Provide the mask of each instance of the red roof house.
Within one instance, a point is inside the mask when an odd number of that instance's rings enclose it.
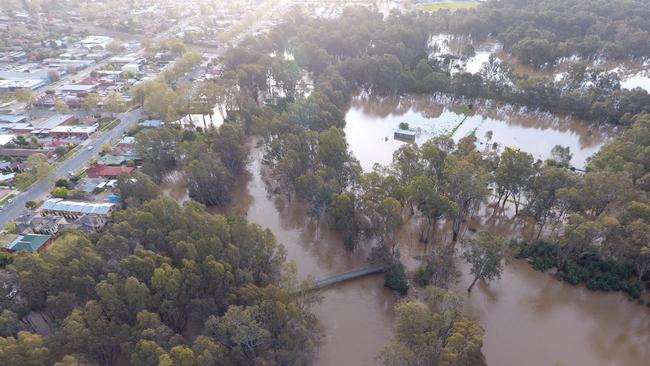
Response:
[[[117,178],[120,174],[129,174],[135,169],[134,167],[120,166],[98,165],[94,165],[89,168],[86,172],[89,178],[104,178],[113,179]]]

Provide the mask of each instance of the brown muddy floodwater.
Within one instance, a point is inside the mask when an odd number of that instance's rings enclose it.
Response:
[[[456,289],[464,297],[468,315],[477,318],[486,329],[483,351],[490,366],[552,366],[558,364],[574,366],[647,366],[650,359],[650,308],[628,301],[624,295],[589,291],[583,287],[571,286],[546,274],[535,271],[523,261],[513,261],[506,266],[502,278],[487,284],[479,283],[469,296],[465,290],[470,281],[467,265],[458,261],[462,274]],[[324,337],[318,351],[317,366],[338,366],[342,365],[367,366],[376,365],[375,357],[393,336],[395,295],[382,286],[382,276],[372,276],[332,287],[323,291],[323,301],[312,309],[323,327]],[[366,254],[362,252],[350,254],[344,250],[340,238],[325,228],[316,229],[299,205],[288,206],[280,199],[268,193],[261,171],[261,148],[253,148],[248,169],[250,173],[238,186],[233,203],[226,213],[246,215],[249,221],[270,229],[286,248],[288,260],[296,261],[300,277],[313,276],[317,278],[366,266]],[[426,249],[417,239],[415,220],[410,220],[399,238],[402,257],[408,269],[413,270],[419,264],[415,258]],[[485,206],[474,226],[491,225],[491,229],[504,233],[524,230],[503,217],[499,220],[485,219],[491,209]],[[164,193],[180,201],[187,200],[185,181],[179,174],[172,174],[163,185]],[[447,240],[448,234],[440,229],[441,240]],[[210,209],[216,213],[224,212]]]
[[[461,101],[451,99],[445,96],[421,96],[381,98],[365,95],[361,95],[353,100],[350,108],[346,115],[345,133],[350,149],[360,161],[363,168],[368,172],[375,163],[386,164],[391,162],[393,152],[405,142],[393,139],[393,134],[401,122],[406,122],[416,133],[416,143],[421,144],[436,136],[449,134],[457,141],[466,136],[474,134],[481,150],[491,148],[496,143],[499,150],[509,147],[515,147],[530,153],[537,159],[546,159],[555,145],[569,146],[573,157],[571,164],[579,168],[584,167],[588,158],[600,149],[603,144],[607,142],[610,132],[586,122],[566,117],[560,117],[547,113],[532,111],[508,105],[498,105],[493,102]],[[470,104],[473,107],[468,116],[460,111]],[[486,137],[489,131],[492,135],[491,140]]]
[[[483,349],[490,366],[551,366],[559,363],[565,365],[612,365],[647,366],[650,359],[650,309],[629,301],[623,295],[594,292],[555,280],[552,276],[535,271],[524,262],[514,261],[507,266],[501,279],[487,285],[479,283],[468,297],[465,289],[470,282],[467,265],[458,263],[463,273],[458,285],[458,291],[465,297],[468,315],[478,318],[486,329],[485,341]],[[392,337],[394,317],[392,308],[397,300],[396,296],[382,286],[382,276],[373,276],[325,289],[323,293],[323,301],[313,309],[324,330],[324,338],[318,352],[317,366],[357,365],[364,366],[376,365],[375,357]],[[305,212],[297,205],[287,206],[283,201],[268,193],[261,172],[262,150],[253,147],[249,166],[250,178],[247,184],[240,184],[240,191],[236,193],[235,206],[229,212],[245,214],[249,221],[271,229],[278,239],[287,249],[288,259],[296,262],[301,278],[311,275],[317,278],[361,267],[366,264],[364,252],[350,254],[344,250],[340,239],[333,233],[322,227],[316,232],[315,226],[307,221]],[[401,236],[402,256],[410,270],[418,264],[414,257],[422,253],[423,247],[417,240],[417,235],[405,234]],[[514,229],[506,225],[502,229]]]

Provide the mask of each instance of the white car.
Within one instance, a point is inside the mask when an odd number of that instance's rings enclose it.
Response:
[[[90,151],[91,149],[92,151],[93,147],[94,146],[90,145],[85,148]]]

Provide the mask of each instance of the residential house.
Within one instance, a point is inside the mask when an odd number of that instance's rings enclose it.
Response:
[[[79,231],[86,233],[100,232],[105,226],[107,224],[107,220],[105,216],[92,214],[87,214],[89,215],[84,215],[79,218],[73,223],[71,227]]]
[[[107,217],[110,216],[113,211],[117,206],[112,203],[102,203],[88,202],[70,201],[56,198],[45,200],[41,207],[41,215],[55,215],[62,216],[69,219],[77,219],[84,215],[90,214],[99,215]]]
[[[50,235],[29,234],[25,235],[19,235],[12,241],[7,244],[5,248],[13,252],[24,252],[33,253],[41,251],[51,242],[52,238]]]
[[[99,164],[90,167],[86,172],[87,176],[90,178],[100,178],[115,179],[119,176],[123,174],[130,174],[135,168],[133,167],[121,166],[99,165]]]
[[[122,155],[116,155],[106,154],[98,159],[97,163],[101,165],[118,166],[120,166],[126,164],[129,159],[126,156]]]

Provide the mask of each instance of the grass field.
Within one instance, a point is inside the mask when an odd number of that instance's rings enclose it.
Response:
[[[443,1],[439,2],[425,4],[418,4],[415,8],[419,11],[426,11],[433,12],[441,10],[449,10],[450,12],[454,12],[460,9],[469,9],[476,8],[479,4],[479,2],[471,1]]]

